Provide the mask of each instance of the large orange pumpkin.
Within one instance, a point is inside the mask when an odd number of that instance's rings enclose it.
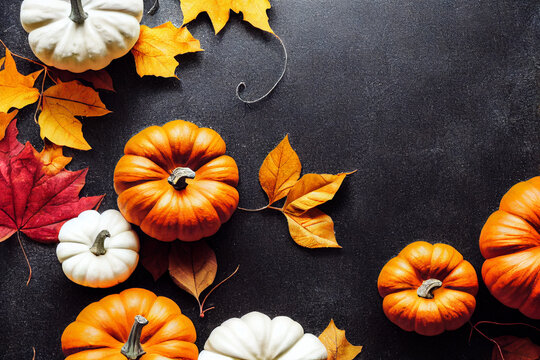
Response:
[[[505,305],[519,310],[525,315],[534,319],[540,319],[540,177],[536,177],[527,181],[516,184],[503,196],[498,210],[489,217],[481,232],[479,243],[481,252],[486,259],[482,268],[482,275],[485,283],[492,295]]]
[[[378,287],[379,293],[383,298],[383,309],[387,317],[394,323],[404,330],[430,336],[439,334],[446,330],[453,330],[459,328],[469,320],[476,306],[475,296],[478,290],[478,282],[476,272],[470,263],[464,260],[462,255],[454,248],[445,244],[437,244],[433,245],[422,241],[417,241],[407,246],[394,258],[389,261],[382,269],[378,279]]]
[[[178,239],[185,241],[194,241],[215,234],[223,223],[228,220],[237,207],[239,198],[236,188],[238,181],[238,168],[233,158],[225,155],[226,144],[218,133],[208,128],[199,128],[192,123],[181,120],[174,120],[161,127],[152,125],[131,138],[127,143],[124,150],[125,155],[119,160],[114,173],[114,185],[118,198],[119,209],[129,222],[136,224],[148,235],[162,241],[172,241]]]
[[[171,300],[165,297],[159,297],[150,291],[134,288],[123,291],[119,294],[109,295],[97,302],[91,304],[81,311],[75,321],[66,328],[61,338],[62,348],[67,360],[154,360],[158,359],[169,360],[196,360],[198,356],[198,349],[194,343],[196,339],[196,332],[193,324],[189,318],[182,314],[178,306]]]

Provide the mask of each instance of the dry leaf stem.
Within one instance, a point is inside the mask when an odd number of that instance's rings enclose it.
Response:
[[[29,261],[28,257],[22,243],[20,233],[18,230],[16,233],[19,244],[22,251],[27,264],[29,270],[29,274],[28,279],[26,285],[28,286],[32,276],[32,268]]]
[[[488,321],[479,321],[475,324],[473,324],[469,321],[471,328],[469,336],[469,342],[470,342],[474,331],[478,332],[482,337],[495,344],[496,347],[500,355],[502,360],[505,360],[501,347],[498,342],[494,339],[490,337],[480,330],[479,331],[478,326],[484,324],[488,324],[502,326],[524,326],[532,329],[536,331],[540,332],[540,328],[534,326],[526,323],[503,323]]]
[[[209,296],[212,292],[231,278],[238,272],[239,268],[239,264],[236,269],[227,277],[212,288],[206,295],[201,303],[199,303],[200,309],[200,313],[199,317],[204,318],[206,312],[215,308],[215,306],[210,307],[206,309],[203,309],[206,301]],[[197,301],[199,301],[198,298]]]
[[[267,209],[271,209],[283,212],[283,208],[280,208],[269,205],[267,205],[265,206],[260,208],[254,209],[245,208],[241,207],[237,207],[237,209],[244,211],[251,212],[256,212],[261,211]]]

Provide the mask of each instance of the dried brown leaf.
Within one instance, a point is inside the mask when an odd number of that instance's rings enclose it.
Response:
[[[200,241],[191,243],[185,242],[177,241],[172,244],[169,259],[169,273],[175,284],[195,297],[200,304],[200,294],[213,283],[217,272],[217,261],[214,251],[209,247],[205,241]]]
[[[513,336],[503,336],[494,339],[500,346],[505,360],[540,360],[540,346],[534,343],[528,338],[520,338]],[[492,354],[492,360],[503,360],[497,346],[495,344]]]

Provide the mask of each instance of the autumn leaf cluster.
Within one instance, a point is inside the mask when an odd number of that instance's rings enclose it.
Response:
[[[265,158],[259,172],[259,181],[269,200],[269,204],[259,210],[268,208],[281,211],[287,220],[290,233],[293,239],[298,245],[309,248],[340,248],[335,236],[333,219],[316,207],[332,199],[349,173],[340,173],[336,175],[328,174],[306,174],[300,178],[301,170],[301,162],[296,152],[292,149],[287,135]],[[283,207],[278,208],[271,205],[286,197]]]
[[[97,91],[93,88],[82,84],[79,80],[93,84],[97,88],[112,90],[112,81],[109,76],[104,70],[97,72],[91,71],[79,74],[73,74],[57,70],[36,62],[42,69],[27,75],[21,74],[18,70],[13,55],[6,46],[5,55],[1,62],[3,67],[0,71],[0,129],[0,135],[4,133],[8,123],[17,115],[17,110],[37,102],[35,119],[40,127],[40,135],[43,140],[47,139],[57,145],[83,150],[92,149],[82,134],[82,124],[77,117],[102,116],[110,112],[102,102]],[[36,86],[36,82],[41,75],[40,90]],[[45,89],[45,84],[48,79],[53,85]]]

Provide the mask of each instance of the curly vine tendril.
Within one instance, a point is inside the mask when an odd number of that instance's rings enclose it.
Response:
[[[286,48],[281,38],[275,34],[273,34],[279,41],[282,47],[284,55],[284,62],[283,69],[280,76],[271,88],[262,96],[256,99],[252,100],[247,100],[241,97],[240,92],[246,88],[246,84],[243,81],[238,84],[236,88],[236,95],[238,99],[247,104],[256,103],[265,98],[275,89],[282,79],[285,73],[287,68],[288,56]]]

